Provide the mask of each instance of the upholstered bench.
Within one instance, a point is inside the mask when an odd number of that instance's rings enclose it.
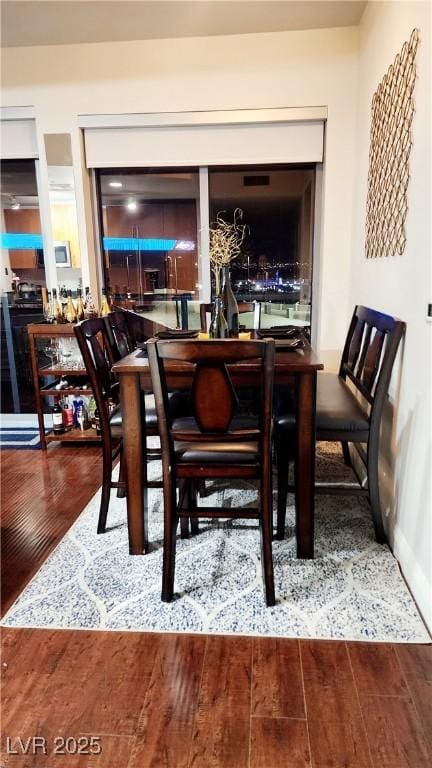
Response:
[[[365,469],[365,477],[357,470],[356,463],[351,463],[360,483],[352,485],[330,483],[315,485],[316,492],[333,493],[355,493],[364,494],[369,498],[377,542],[386,541],[381,510],[378,471],[378,459],[381,422],[393,366],[400,341],[405,331],[405,323],[390,316],[362,306],[356,306],[349,329],[338,374],[319,372],[317,382],[316,415],[316,441],[341,441],[345,463],[351,464],[350,444],[355,449]],[[278,472],[278,504],[277,537],[282,539],[284,534],[288,481],[288,469],[290,460],[294,457],[296,423],[294,413],[281,413],[275,417],[275,443]]]

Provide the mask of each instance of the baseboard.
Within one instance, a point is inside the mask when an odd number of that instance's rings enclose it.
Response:
[[[393,532],[393,552],[399,563],[402,573],[415,600],[424,621],[432,636],[432,603],[431,599],[432,591],[432,585],[428,580],[426,575],[420,567],[413,552],[400,528],[396,526]]]

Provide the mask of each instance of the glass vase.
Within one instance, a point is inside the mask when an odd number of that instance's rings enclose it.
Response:
[[[221,295],[214,298],[209,332],[210,338],[228,338],[228,327],[223,308],[223,301]]]
[[[239,320],[238,305],[232,289],[230,278],[229,267],[225,265],[222,269],[222,291],[223,309],[228,327],[228,335],[231,337],[238,337],[239,327]]]

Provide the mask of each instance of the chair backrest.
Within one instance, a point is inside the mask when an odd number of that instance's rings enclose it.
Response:
[[[261,304],[258,302],[238,302],[238,307],[239,315],[249,313],[253,313],[253,322],[252,329],[260,329],[261,311]],[[201,331],[207,331],[208,329],[207,315],[211,316],[213,305],[210,303],[200,303],[200,319]]]
[[[112,359],[111,344],[107,330],[107,325],[104,318],[95,318],[93,319],[85,320],[75,326],[74,330],[89,379],[99,414],[101,431],[104,438],[110,434],[109,417],[109,400],[115,404],[119,402],[119,387],[118,383],[111,374]]]
[[[155,322],[134,311],[117,308],[113,312],[109,313],[104,319],[107,326],[107,331],[110,344],[112,361],[115,362],[133,351],[139,343],[145,342],[160,330],[165,330],[165,326]]]
[[[159,432],[163,451],[172,461],[174,440],[182,440],[206,442],[229,440],[231,442],[253,440],[259,442],[262,452],[270,452],[271,440],[272,399],[274,370],[274,340],[252,341],[239,341],[234,339],[201,341],[192,339],[179,341],[149,341],[147,348],[158,419]],[[190,391],[190,401],[191,411],[196,423],[191,430],[181,422],[179,428],[170,424],[169,411],[167,374],[170,364],[175,367],[179,362],[190,367],[193,381]],[[257,400],[257,420],[252,424],[232,421],[236,414],[238,402],[235,387],[232,380],[233,365],[249,362],[254,362],[254,377],[261,396]]]
[[[116,362],[131,352],[135,347],[134,341],[131,336],[129,325],[127,319],[129,312],[119,309],[110,313],[104,318],[107,328],[107,333],[110,343],[111,353],[113,362]]]
[[[406,326],[404,322],[393,317],[363,306],[356,306],[352,317],[343,352],[339,371],[339,375],[344,379],[350,381],[371,406],[371,419],[382,411],[390,380],[394,362],[400,341],[405,332]]]

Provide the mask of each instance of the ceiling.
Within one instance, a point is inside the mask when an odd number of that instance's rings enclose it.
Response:
[[[358,25],[367,2],[318,0],[162,0],[1,0],[1,47],[10,47],[85,43],[240,34]]]

